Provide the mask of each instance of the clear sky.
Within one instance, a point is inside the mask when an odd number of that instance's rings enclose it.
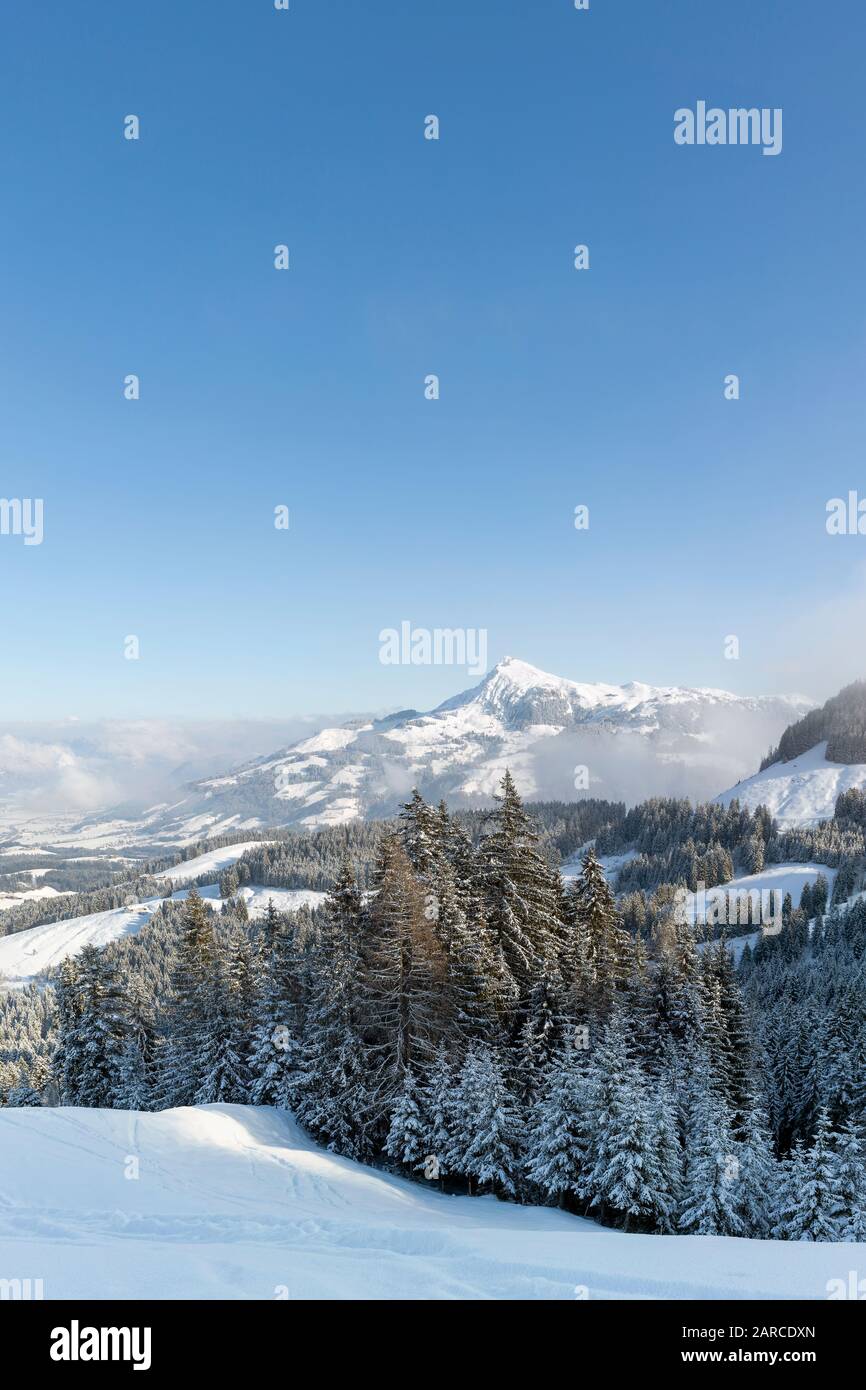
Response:
[[[490,663],[509,653],[572,679],[718,685],[744,692],[798,689],[820,697],[865,668],[866,537],[826,535],[826,500],[865,487],[864,72],[866,9],[861,0],[594,0],[584,13],[565,0],[296,0],[282,13],[268,0],[91,0],[86,7],[48,0],[9,9],[3,20],[0,95],[0,449],[3,497],[44,499],[44,543],[0,535],[5,640],[0,716],[284,715],[300,711],[428,706],[477,681],[461,669],[381,665],[378,633],[407,619],[417,627],[486,628]],[[783,150],[675,145],[674,111],[697,104],[783,108]],[[725,374],[740,374],[741,399],[724,400]],[[572,268],[575,244],[590,245],[590,270]],[[140,375],[141,400],[123,399],[126,374]],[[274,245],[290,246],[290,270],[274,270]],[[573,528],[575,505],[590,506],[590,530]],[[140,140],[123,139],[126,115],[140,117]],[[424,399],[427,374],[440,375],[440,400]],[[139,637],[140,660],[124,660],[124,637]],[[740,661],[723,659],[728,634],[740,638]],[[441,120],[439,141],[423,138],[428,114]],[[290,507],[290,530],[273,527],[278,504]]]

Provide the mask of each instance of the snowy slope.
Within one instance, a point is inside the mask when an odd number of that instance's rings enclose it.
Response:
[[[136,935],[159,908],[163,898],[156,897],[116,909],[41,925],[0,938],[0,987],[23,987],[45,971],[56,969],[65,957],[78,955],[87,945],[104,946],[127,935]],[[325,893],[310,890],[290,890],[252,885],[240,890],[253,920],[265,913],[270,898],[279,912],[293,912],[302,907],[317,907],[324,901]],[[220,905],[218,884],[212,884],[198,890],[205,903],[217,909]],[[175,900],[184,899],[190,890],[182,889],[171,894]]]
[[[252,840],[212,850],[157,873],[153,877],[162,880],[171,880],[173,886],[191,882],[205,873],[213,873],[216,878],[223,870],[232,866],[249,850],[257,848],[263,841]]]
[[[237,1106],[211,1106],[151,1113],[70,1109],[0,1109],[0,1276],[44,1279],[44,1298],[272,1299],[277,1298],[450,1299],[827,1298],[827,1281],[866,1264],[866,1246],[746,1241],[726,1238],[627,1235],[557,1211],[441,1194],[323,1152],[281,1112]],[[131,1157],[138,1160],[138,1177],[129,1178]]]
[[[88,945],[101,947],[124,936],[136,934],[159,908],[162,899],[154,898],[145,902],[107,911],[36,926],[0,939],[0,986],[24,986],[44,971],[57,968],[65,957],[76,955]]]
[[[780,894],[783,902],[786,894],[790,893],[794,907],[798,907],[803,888],[808,884],[812,886],[820,875],[828,882],[828,897],[831,898],[837,870],[818,863],[788,863],[771,864],[758,873],[736,877],[717,889],[707,890],[708,898],[712,892],[743,895],[747,893],[751,895],[771,892]],[[687,903],[687,913],[693,922],[695,899],[690,894]]]
[[[5,894],[0,892],[0,911],[14,907],[24,902],[49,898],[67,895],[49,885],[43,885],[38,887]]]
[[[825,755],[827,744],[823,741],[801,756],[788,762],[778,762],[730,788],[715,799],[725,807],[735,798],[750,811],[764,804],[782,827],[813,826],[833,816],[837,795],[852,789],[866,790],[866,764],[843,764],[828,762]]]
[[[205,836],[269,825],[325,826],[392,814],[416,784],[430,801],[445,797],[451,805],[488,805],[506,767],[510,767],[525,798],[576,799],[574,767],[580,762],[589,768],[591,794],[634,801],[653,794],[708,796],[756,763],[763,749],[812,703],[800,697],[740,697],[721,690],[581,683],[550,675],[514,658],[505,658],[476,686],[423,715],[412,711],[382,719],[323,730],[275,754],[223,775],[192,784],[182,801],[154,807],[138,821],[92,819],[69,830],[56,843],[128,844],[187,843]]]

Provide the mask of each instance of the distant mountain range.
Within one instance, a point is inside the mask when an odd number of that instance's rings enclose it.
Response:
[[[95,817],[65,827],[59,842],[101,845],[182,843],[225,832],[272,825],[318,827],[391,815],[415,785],[430,801],[443,797],[453,806],[488,805],[507,765],[526,799],[574,800],[589,795],[633,802],[658,793],[706,799],[756,765],[766,748],[776,743],[787,726],[813,705],[800,696],[745,697],[714,689],[580,683],[551,675],[515,658],[505,658],[476,686],[424,714],[413,710],[324,729],[280,751],[220,775],[191,783],[180,801],[157,805],[135,819]]]

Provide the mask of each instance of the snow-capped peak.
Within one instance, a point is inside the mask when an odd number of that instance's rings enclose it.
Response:
[[[624,685],[576,681],[548,673],[511,655],[498,662],[480,682],[423,715],[409,709],[382,719],[330,728],[227,774],[193,784],[183,801],[154,809],[138,822],[114,822],[109,828],[113,844],[137,841],[182,843],[220,833],[275,825],[326,826],[361,818],[390,817],[415,786],[430,800],[444,798],[453,806],[489,804],[508,766],[526,799],[575,799],[575,766],[588,766],[593,795],[632,801],[651,795],[673,794],[707,798],[755,765],[763,751],[806,706],[787,697],[745,697],[718,690],[654,686],[634,681]]]

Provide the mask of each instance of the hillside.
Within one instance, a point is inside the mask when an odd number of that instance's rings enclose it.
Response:
[[[762,761],[758,772],[730,787],[716,798],[717,803],[726,806],[734,799],[751,811],[764,804],[782,828],[811,827],[833,817],[838,796],[844,792],[866,790],[866,681],[857,681],[844,688],[821,707],[810,711],[787,727],[778,743]]]
[[[814,826],[833,816],[837,797],[842,793],[853,789],[866,790],[866,763],[847,765],[827,760],[827,744],[823,742],[789,761],[778,761],[727,790],[716,798],[717,803],[726,806],[736,798],[743,807],[753,811],[760,805],[766,806],[782,828]]]
[[[0,1269],[43,1280],[45,1298],[292,1299],[592,1299],[827,1298],[827,1281],[866,1263],[865,1246],[623,1234],[549,1208],[521,1207],[488,1198],[453,1197],[332,1155],[313,1144],[286,1113],[228,1104],[147,1113],[76,1109],[0,1109]]]
[[[818,709],[810,711],[786,729],[777,747],[766,756],[761,765],[761,771],[779,762],[788,763],[808,752],[821,742],[825,745],[825,757],[828,762],[847,765],[866,764],[866,681],[861,680],[848,685]]]

